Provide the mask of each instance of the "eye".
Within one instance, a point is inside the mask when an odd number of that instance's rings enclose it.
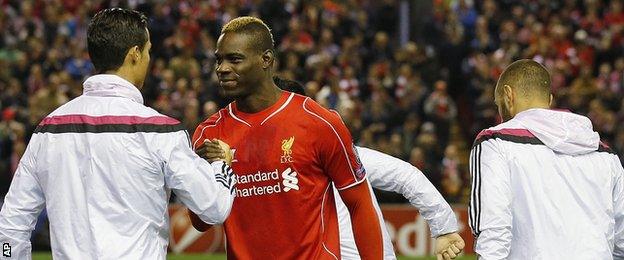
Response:
[[[235,57],[231,59],[231,63],[237,64],[242,62],[243,60],[243,59],[239,57]]]

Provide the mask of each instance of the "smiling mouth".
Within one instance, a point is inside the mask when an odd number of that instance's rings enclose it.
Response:
[[[237,81],[233,80],[220,80],[219,83],[221,87],[227,87],[229,88],[236,87],[237,83]]]

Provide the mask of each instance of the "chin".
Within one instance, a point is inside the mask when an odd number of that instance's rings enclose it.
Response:
[[[234,89],[226,89],[222,87],[220,87],[220,93],[224,98],[233,99],[239,98],[245,96],[240,90]]]

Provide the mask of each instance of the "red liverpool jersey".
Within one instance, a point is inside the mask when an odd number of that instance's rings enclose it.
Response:
[[[348,188],[364,181],[365,172],[353,148],[350,134],[341,119],[309,98],[289,92],[283,92],[279,100],[267,109],[251,114],[238,111],[235,101],[198,126],[193,137],[193,147],[198,148],[205,139],[218,138],[229,144],[234,154],[233,165],[238,181],[235,201],[230,215],[224,224],[227,238],[227,253],[229,259],[340,259],[340,251],[338,225],[332,186],[332,181],[339,190]]]

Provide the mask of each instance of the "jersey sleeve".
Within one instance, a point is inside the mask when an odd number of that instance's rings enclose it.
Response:
[[[31,245],[30,238],[38,217],[45,205],[45,199],[43,191],[36,176],[35,154],[33,150],[38,144],[37,134],[33,136],[19,164],[8,192],[6,196],[0,212],[0,243],[3,253],[0,259],[27,259],[31,259]]]
[[[402,194],[409,201],[411,205],[417,208],[429,225],[432,237],[434,237],[459,231],[458,223],[453,210],[438,191],[419,169],[404,161],[386,154],[370,149],[356,146],[358,153],[362,159],[367,175],[369,182],[373,188]]]
[[[475,252],[479,255],[480,259],[505,259],[509,256],[512,237],[512,196],[510,182],[510,173],[505,160],[499,149],[494,141],[484,141],[477,144],[472,148],[470,156],[470,170],[472,178],[471,198],[469,208],[469,224],[476,239]]]
[[[366,173],[353,144],[351,136],[346,126],[342,121],[340,117],[307,98],[304,102],[303,106],[306,112],[310,114],[315,120],[315,140],[319,142],[316,152],[324,171],[333,182],[338,190],[346,189],[354,186],[360,183],[365,179]]]

